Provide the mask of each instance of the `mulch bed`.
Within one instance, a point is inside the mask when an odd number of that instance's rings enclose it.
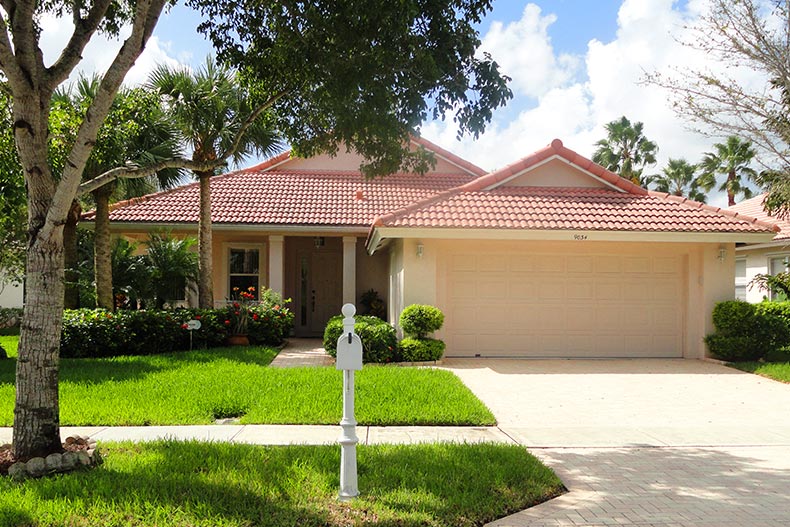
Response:
[[[7,475],[9,467],[19,460],[14,457],[11,444],[6,444],[1,446],[0,447],[0,475]],[[89,442],[87,438],[79,437],[70,437],[62,444],[63,452],[76,452],[89,449]],[[22,461],[27,461],[27,459],[22,459]]]

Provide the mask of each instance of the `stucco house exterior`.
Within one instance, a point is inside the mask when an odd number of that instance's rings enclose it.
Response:
[[[447,356],[514,357],[704,357],[703,336],[713,330],[710,315],[715,302],[732,298],[736,243],[766,243],[774,238],[774,226],[741,214],[644,189],[608,171],[564,146],[560,140],[513,164],[490,173],[421,138],[412,139],[412,148],[426,148],[436,154],[436,166],[428,175],[395,174],[368,182],[358,170],[361,159],[350,153],[306,159],[292,158],[287,152],[254,167],[216,177],[211,181],[214,230],[214,297],[225,298],[233,285],[266,285],[293,299],[297,336],[318,335],[344,302],[357,302],[363,292],[374,288],[387,302],[389,319],[394,325],[402,308],[415,302],[437,305],[447,317],[439,336],[447,342]],[[197,233],[198,183],[115,205],[111,213],[112,228],[116,234],[142,241],[151,228],[168,227],[175,233]]]
[[[762,194],[730,207],[729,210],[756,218],[765,223],[773,224],[778,231],[773,239],[767,242],[746,244],[739,244],[736,249],[735,292],[736,298],[755,303],[769,297],[769,293],[749,284],[757,274],[775,274],[786,271],[790,265],[790,220],[769,215],[762,206],[767,194]]]

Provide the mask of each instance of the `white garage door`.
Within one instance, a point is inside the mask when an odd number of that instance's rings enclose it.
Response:
[[[448,356],[515,357],[682,357],[685,281],[681,255],[596,254],[567,252],[538,254],[513,250],[499,253],[451,252],[440,265],[439,272],[443,276],[446,322],[444,334]]]

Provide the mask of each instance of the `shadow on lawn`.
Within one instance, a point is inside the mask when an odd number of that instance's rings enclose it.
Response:
[[[21,503],[43,502],[68,498],[69,502],[91,508],[93,515],[110,518],[114,514],[127,518],[131,513],[140,525],[177,525],[210,525],[228,522],[255,526],[300,525],[355,525],[369,522],[387,526],[419,526],[432,517],[438,525],[478,525],[527,506],[527,499],[541,501],[548,496],[528,496],[530,483],[537,475],[511,469],[513,464],[535,470],[520,448],[486,445],[464,445],[408,447],[387,446],[360,448],[360,485],[364,498],[350,506],[337,503],[335,498],[339,483],[339,450],[336,446],[314,447],[263,447],[198,443],[160,442],[150,444],[132,465],[120,457],[140,448],[129,444],[120,445],[110,452],[108,464],[91,472],[25,483],[26,496]],[[14,504],[12,516],[0,517],[9,526],[27,525],[27,512]],[[97,517],[84,517],[84,510],[76,509],[73,524],[88,524]],[[540,477],[555,482],[553,492],[559,492],[559,483],[548,470],[538,466]],[[386,509],[400,513],[409,513],[410,517],[390,518]],[[9,522],[15,513],[20,521]],[[494,464],[511,467],[506,471]]]

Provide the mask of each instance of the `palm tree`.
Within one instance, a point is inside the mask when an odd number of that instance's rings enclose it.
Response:
[[[658,150],[656,143],[648,140],[643,134],[643,122],[632,123],[624,116],[619,119],[606,124],[607,138],[596,142],[597,148],[593,155],[593,161],[629,180],[641,186],[646,186],[648,179],[641,176],[645,167],[656,163],[656,154]]]
[[[684,196],[696,201],[705,203],[707,198],[706,193],[715,185],[715,179],[704,174],[697,176],[698,166],[690,164],[684,159],[674,159],[670,158],[667,165],[662,171],[661,175],[652,176],[651,180],[655,185],[656,190],[678,196]]]
[[[106,120],[99,132],[96,145],[83,173],[82,180],[89,180],[110,169],[127,164],[145,165],[180,155],[177,132],[163,114],[158,96],[141,88],[119,90]],[[176,169],[166,169],[158,172],[154,177],[135,179],[121,179],[103,186],[92,192],[96,211],[94,249],[94,264],[97,306],[107,309],[114,309],[109,208],[111,201],[132,198],[175,185],[181,180],[181,171]],[[91,77],[81,77],[74,86],[56,92],[53,98],[53,106],[61,110],[60,114],[66,120],[73,115],[77,114],[95,98],[101,79],[95,75]],[[64,234],[66,250],[67,269],[76,268],[76,241],[75,232],[81,204],[75,200]],[[71,287],[67,287],[66,304],[73,304],[78,296],[68,291],[76,285],[76,280],[69,280]],[[66,136],[70,132],[68,122],[63,127]],[[62,143],[68,144],[68,138],[64,137]],[[61,143],[54,141],[55,147]]]
[[[736,204],[736,196],[741,195],[746,199],[752,197],[752,191],[744,184],[743,177],[753,179],[757,177],[757,172],[749,166],[757,154],[751,142],[742,140],[736,136],[729,136],[725,143],[717,143],[713,145],[716,151],[715,153],[706,153],[701,164],[704,173],[714,178],[720,174],[726,176],[718,191],[727,191],[728,205],[732,206]]]
[[[192,150],[192,160],[200,162],[213,161],[228,153],[234,163],[239,163],[249,155],[270,155],[279,150],[280,144],[279,136],[264,117],[256,118],[250,127],[243,131],[245,124],[256,109],[253,95],[240,82],[235,72],[208,58],[203,66],[193,74],[185,69],[175,69],[165,65],[159,66],[150,76],[149,85],[160,93],[166,103],[173,122],[179,129],[185,142]],[[212,277],[212,237],[210,179],[216,171],[210,170],[193,173],[200,185],[199,230],[199,263],[198,296],[200,308],[214,308]]]
[[[188,236],[182,239],[175,238],[167,231],[149,233],[149,238],[146,242],[148,249],[145,259],[150,272],[150,283],[155,302],[157,308],[162,309],[167,303],[172,307],[174,301],[178,300],[188,283],[196,281],[198,273],[198,256],[191,249],[198,241]]]

